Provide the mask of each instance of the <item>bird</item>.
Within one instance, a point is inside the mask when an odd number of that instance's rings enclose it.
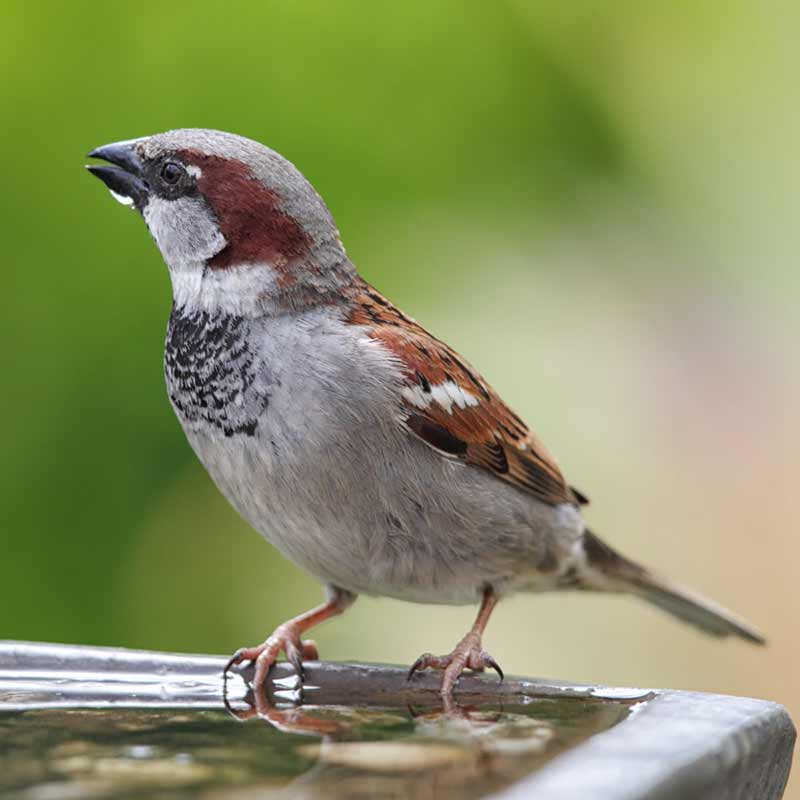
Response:
[[[426,604],[479,605],[474,624],[447,655],[421,654],[408,671],[410,681],[420,669],[442,670],[440,694],[450,700],[463,671],[503,670],[483,646],[484,630],[497,603],[512,593],[581,590],[633,594],[712,635],[765,643],[761,634],[737,615],[622,555],[589,529],[583,515],[588,497],[567,482],[557,462],[529,426],[463,357],[392,303],[360,275],[348,257],[330,210],[308,180],[281,154],[249,138],[211,129],[179,129],[96,147],[88,156],[106,163],[86,167],[121,201],[142,216],[168,268],[174,297],[165,341],[164,368],[169,400],[195,454],[234,509],[283,554],[326,586],[326,602],[279,625],[262,644],[237,650],[224,670],[253,661],[252,690],[264,691],[271,668],[282,652],[301,676],[304,661],[320,657],[315,642],[303,638],[312,627],[347,610],[360,593]]]

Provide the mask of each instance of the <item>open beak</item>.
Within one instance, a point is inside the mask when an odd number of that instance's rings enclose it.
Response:
[[[113,143],[94,149],[89,153],[87,157],[100,159],[115,166],[88,165],[87,169],[94,175],[103,181],[115,199],[124,204],[133,207],[141,211],[148,202],[149,194],[149,187],[143,176],[143,164],[135,149],[135,141]]]

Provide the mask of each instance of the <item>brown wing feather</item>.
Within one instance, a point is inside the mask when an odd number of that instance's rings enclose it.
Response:
[[[369,335],[383,344],[399,360],[407,379],[407,389],[400,401],[405,411],[409,430],[432,447],[449,457],[454,457],[487,470],[501,479],[551,505],[588,502],[585,497],[568,486],[555,460],[540,441],[476,371],[450,348],[396,308],[366,283],[351,297],[355,305],[348,322],[366,326]],[[461,391],[449,406],[434,399],[434,388],[454,385]]]

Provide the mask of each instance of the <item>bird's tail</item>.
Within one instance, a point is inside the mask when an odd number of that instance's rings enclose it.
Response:
[[[652,604],[711,635],[723,637],[733,634],[756,644],[765,644],[765,638],[743,619],[714,602],[688,589],[652,573],[647,569],[624,557],[587,530],[583,541],[587,568],[581,577],[587,588],[611,591],[623,591],[635,594]]]

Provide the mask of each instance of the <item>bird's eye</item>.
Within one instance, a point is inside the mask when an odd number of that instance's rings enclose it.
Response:
[[[173,185],[177,184],[184,172],[183,168],[178,164],[169,160],[161,167],[160,174],[161,178],[168,184]]]

